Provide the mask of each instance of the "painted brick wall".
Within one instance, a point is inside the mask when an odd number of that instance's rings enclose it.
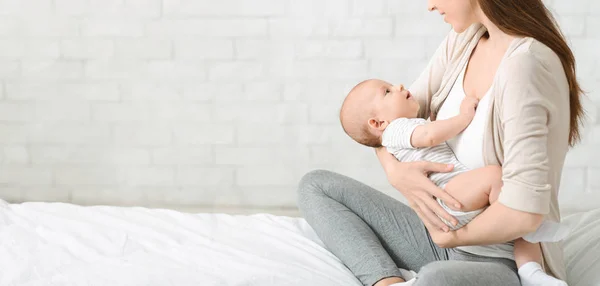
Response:
[[[108,204],[218,208],[225,207],[293,207],[295,203],[295,185],[303,173],[316,168],[331,169],[356,178],[398,198],[398,194],[389,187],[372,150],[355,145],[342,132],[337,119],[340,103],[349,88],[361,79],[377,77],[396,83],[412,83],[449,28],[436,13],[426,13],[426,1],[400,0],[78,0],[0,0],[0,197],[10,201],[45,200],[83,204],[102,203]],[[600,199],[600,126],[597,119],[600,102],[600,2],[592,0],[548,0],[575,51],[582,85],[589,93],[585,103],[591,119],[585,130],[585,142],[571,152],[566,166],[561,197],[569,207],[587,203],[579,194]]]

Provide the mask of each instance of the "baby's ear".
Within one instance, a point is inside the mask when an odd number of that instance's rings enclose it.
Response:
[[[370,118],[368,122],[369,127],[372,129],[379,130],[377,131],[382,131],[390,124],[386,121],[379,120],[375,118]]]

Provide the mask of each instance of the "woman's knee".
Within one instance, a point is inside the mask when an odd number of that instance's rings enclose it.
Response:
[[[301,195],[318,190],[319,190],[325,180],[330,177],[333,172],[325,170],[318,169],[310,171],[303,176],[300,181],[297,190],[298,194]]]
[[[304,175],[301,179],[298,185],[297,190],[297,205],[300,210],[307,211],[306,209],[310,208],[311,203],[318,194],[320,192],[322,192],[322,188],[325,180],[333,173],[326,170],[312,170]]]
[[[448,284],[442,284],[453,278],[448,275],[452,275],[451,271],[444,261],[437,261],[428,264],[422,267],[418,273],[418,275],[414,285],[416,286],[443,285],[450,285]]]

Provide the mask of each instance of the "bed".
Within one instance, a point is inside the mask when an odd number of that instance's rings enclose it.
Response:
[[[19,204],[10,204],[0,200],[0,285],[249,285],[362,285],[348,269],[328,251],[304,219],[270,214],[238,215],[207,213],[193,214],[164,209],[152,209],[139,207],[81,206],[71,204],[31,202]],[[563,220],[573,228],[571,236],[564,242],[571,286],[600,285],[600,209],[569,215]]]

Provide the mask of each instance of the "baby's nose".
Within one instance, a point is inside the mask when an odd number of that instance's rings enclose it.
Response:
[[[404,85],[401,84],[396,87],[398,91],[399,90],[401,92],[405,89]]]

